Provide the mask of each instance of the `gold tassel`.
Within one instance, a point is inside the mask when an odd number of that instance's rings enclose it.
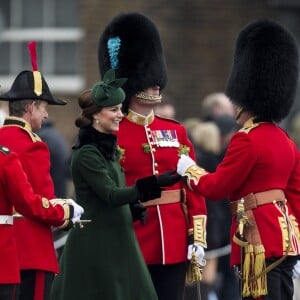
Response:
[[[245,254],[243,265],[243,288],[242,295],[243,297],[247,297],[251,295],[250,288],[249,277],[251,276],[253,265],[253,246],[251,245],[247,245],[244,252]]]
[[[33,71],[34,85],[34,93],[38,96],[40,96],[42,93],[42,82],[41,73],[38,71]]]
[[[253,282],[253,288],[251,292],[251,295],[255,298],[267,294],[267,276],[264,272],[266,268],[265,263],[265,250],[263,246],[264,245],[256,245],[258,246],[254,246],[254,254],[255,258],[254,265],[254,275],[253,273],[254,278],[256,278]]]
[[[199,263],[196,255],[195,252],[192,252],[192,257],[189,263],[188,269],[187,272],[186,280],[188,284],[192,284],[196,282],[198,282],[202,280],[202,269]]]

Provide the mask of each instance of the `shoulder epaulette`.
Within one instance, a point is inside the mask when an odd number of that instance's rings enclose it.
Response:
[[[259,126],[261,124],[259,123],[255,123],[250,126],[244,127],[239,130],[239,132],[249,133],[251,130]]]
[[[6,147],[4,146],[0,146],[0,152],[6,155],[10,154],[11,151]]]
[[[30,132],[30,134],[32,138],[35,142],[39,141],[43,141],[42,140],[36,133]]]
[[[12,126],[16,126],[24,130],[29,135],[33,142],[41,141],[41,139],[38,135],[33,132],[32,131],[31,127],[28,122],[27,122],[21,118],[16,117],[12,117],[10,116],[5,119],[3,126],[5,127]]]
[[[238,131],[240,132],[249,133],[251,130],[257,127],[262,123],[258,122],[254,122],[255,117],[253,117],[251,118],[245,122],[244,126]]]

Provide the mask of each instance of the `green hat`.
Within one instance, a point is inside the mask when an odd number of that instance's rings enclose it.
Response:
[[[110,69],[105,73],[102,81],[98,82],[93,86],[91,91],[92,97],[93,102],[98,106],[104,107],[108,107],[116,105],[121,103],[125,100],[126,96],[124,90],[120,87],[126,82],[127,78],[123,78],[117,79],[115,77],[115,69]]]

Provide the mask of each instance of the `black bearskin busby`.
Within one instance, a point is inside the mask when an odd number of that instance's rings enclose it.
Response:
[[[235,104],[243,109],[256,115],[260,121],[273,121],[278,122],[287,116],[292,106],[297,86],[299,67],[298,45],[290,32],[277,23],[271,20],[263,19],[251,22],[241,30],[236,41],[233,65],[226,89],[226,94],[231,100]]]
[[[34,93],[34,73],[28,70],[24,70],[18,74],[13,83],[9,91],[1,95],[0,96],[0,100],[12,101],[25,100],[42,100],[48,102],[49,105],[65,105],[66,101],[59,99],[54,98],[50,91],[46,81],[41,74],[41,81],[42,87],[41,94]]]
[[[167,80],[167,72],[163,49],[159,33],[154,23],[149,18],[142,14],[134,12],[120,14],[113,18],[111,22],[106,26],[100,37],[98,52],[99,68],[101,77],[103,77],[106,71],[111,68],[115,69],[117,78],[123,77],[128,78],[123,88],[126,94],[126,99],[123,104],[123,110],[127,113],[130,98],[138,92],[142,91],[146,88],[157,85],[162,89],[166,86]]]

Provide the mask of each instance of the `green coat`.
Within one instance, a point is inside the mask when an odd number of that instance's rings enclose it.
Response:
[[[136,186],[125,188],[125,177],[117,159],[107,159],[110,154],[104,146],[104,152],[101,146],[83,143],[74,151],[72,161],[72,173],[76,194],[76,200],[86,210],[81,219],[92,219],[83,229],[75,228],[71,229],[60,261],[61,273],[55,277],[53,285],[51,299],[57,300],[158,300],[155,291],[150,275],[146,266],[133,230],[132,217],[128,203],[134,202],[137,197]],[[97,134],[102,138],[106,136],[112,137],[112,135]]]

